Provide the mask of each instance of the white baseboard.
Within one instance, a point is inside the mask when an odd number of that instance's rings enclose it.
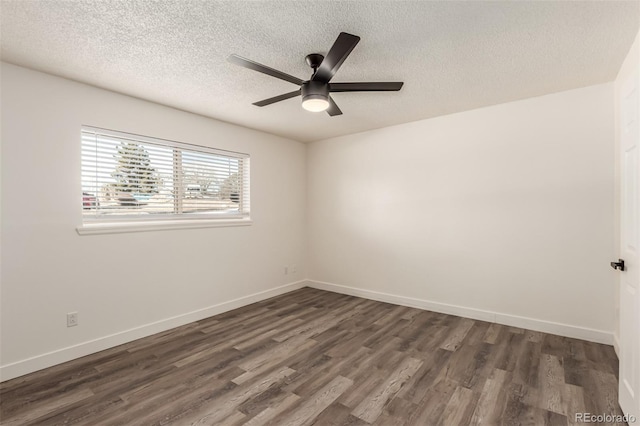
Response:
[[[619,336],[615,333],[613,335],[613,344],[614,350],[618,358],[620,357],[620,356],[619,352],[620,348]]]
[[[324,282],[311,280],[307,280],[307,286],[318,289],[380,301],[393,304],[412,307],[442,313],[522,328],[609,345],[615,344],[613,333],[543,320],[483,310],[402,296]]]
[[[85,342],[8,364],[0,366],[0,382],[14,378],[110,348],[177,327],[222,313],[257,302],[302,288],[306,285],[306,281],[302,280],[246,296],[187,313],[172,317],[124,331]]]

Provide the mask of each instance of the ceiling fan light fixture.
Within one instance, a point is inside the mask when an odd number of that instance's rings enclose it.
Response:
[[[329,106],[329,103],[326,97],[322,97],[321,95],[310,95],[302,101],[302,106],[305,110],[313,112],[321,112],[327,110]]]
[[[327,110],[329,106],[329,88],[327,83],[314,81],[306,81],[301,85],[302,106],[305,110],[313,112],[319,112]]]

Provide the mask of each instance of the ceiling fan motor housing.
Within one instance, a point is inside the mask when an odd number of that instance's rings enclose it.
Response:
[[[301,93],[303,102],[307,100],[316,99],[321,99],[326,101],[329,96],[329,87],[328,83],[317,81],[305,81],[301,87]]]

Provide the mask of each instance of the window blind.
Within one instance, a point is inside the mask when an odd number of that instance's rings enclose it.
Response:
[[[136,221],[186,219],[223,219],[248,217],[250,212],[249,188],[249,155],[91,127],[83,126],[81,130],[81,171],[83,222]]]

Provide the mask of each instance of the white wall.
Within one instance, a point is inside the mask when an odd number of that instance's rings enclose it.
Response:
[[[318,287],[593,340],[611,343],[614,326],[614,272],[608,265],[614,254],[614,135],[613,84],[609,83],[313,143],[308,147],[308,187],[309,277]]]
[[[2,202],[1,349],[2,379],[8,378],[194,320],[302,285],[279,287],[305,278],[306,146],[300,143],[225,123],[3,63],[1,71],[2,95]],[[252,226],[102,235],[78,236],[75,227],[81,224],[80,125],[87,125],[248,153],[251,157]],[[66,328],[66,312],[79,312],[79,327]],[[297,274],[284,275],[284,265],[297,265]]]

